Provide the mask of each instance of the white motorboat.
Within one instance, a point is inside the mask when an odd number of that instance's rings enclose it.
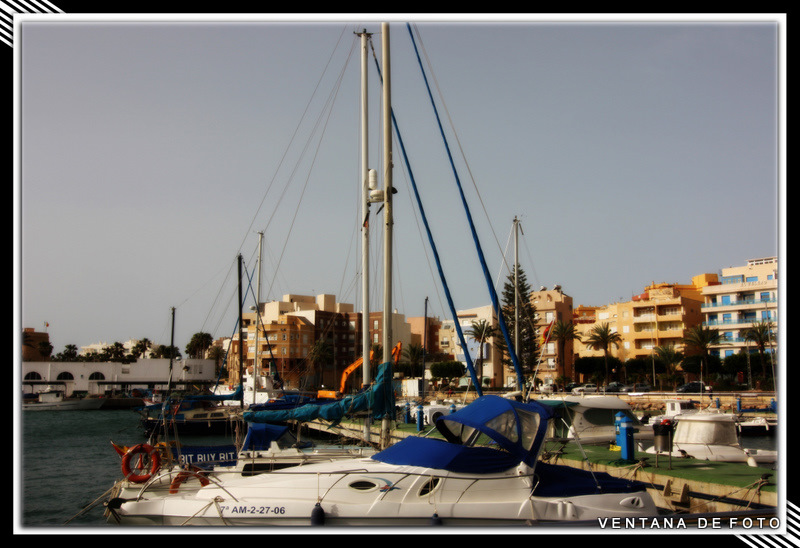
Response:
[[[209,477],[208,485],[176,493],[150,492],[144,488],[134,499],[113,498],[108,504],[110,520],[126,525],[308,525],[409,526],[439,523],[446,525],[525,525],[540,522],[593,520],[604,517],[650,517],[658,512],[644,485],[633,481],[537,461],[553,410],[537,403],[521,403],[494,396],[483,396],[458,412],[440,418],[435,424],[445,440],[428,437],[410,437],[368,458],[357,458],[298,466],[247,477],[225,478]]]
[[[58,410],[91,410],[98,409],[103,405],[104,400],[100,398],[65,398],[63,391],[48,391],[37,394],[35,399],[27,399],[23,400],[23,410],[43,410],[47,411]]]
[[[777,460],[777,451],[771,450],[760,450],[743,448],[739,441],[737,434],[737,416],[732,414],[708,412],[699,412],[681,416],[675,424],[671,455],[675,457],[689,457],[702,460],[728,462],[745,462],[752,466],[758,466],[764,464],[774,464]],[[648,448],[647,453],[655,453],[655,447]]]
[[[366,446],[322,445],[300,441],[293,435],[288,426],[262,423],[250,423],[242,448],[238,452],[235,445],[189,446],[162,443],[155,446],[143,443],[133,447],[124,447],[111,443],[122,458],[121,466],[123,478],[114,485],[111,498],[134,498],[144,490],[149,493],[186,492],[208,484],[211,480],[228,479],[235,477],[245,477],[299,465],[372,455],[376,449]]]
[[[548,437],[568,441],[578,440],[581,444],[596,444],[616,442],[616,422],[618,413],[623,413],[627,420],[633,424],[635,441],[652,440],[653,436],[652,429],[646,427],[632,412],[631,407],[628,403],[616,396],[602,395],[571,396],[569,395],[557,398],[543,398],[536,401],[554,408],[562,420],[554,421]]]

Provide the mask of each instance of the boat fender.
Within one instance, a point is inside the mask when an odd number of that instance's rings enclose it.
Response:
[[[126,452],[122,459],[121,467],[124,477],[128,480],[134,483],[143,483],[149,480],[158,470],[161,464],[161,458],[157,449],[148,444],[138,444]],[[134,456],[147,454],[150,459],[150,467],[149,472],[141,474],[134,474],[130,464]]]
[[[443,525],[442,519],[439,517],[438,513],[434,513],[432,517],[431,518],[431,525],[437,526],[439,525]]]
[[[194,466],[187,466],[184,470],[180,471],[171,482],[169,492],[171,494],[176,494],[178,491],[181,484],[191,476],[196,476],[199,480],[201,486],[205,486],[210,483],[209,479],[204,475],[205,471],[198,467]]]
[[[317,502],[312,510],[311,517],[311,525],[320,526],[325,524],[325,514],[324,510],[319,502]]]

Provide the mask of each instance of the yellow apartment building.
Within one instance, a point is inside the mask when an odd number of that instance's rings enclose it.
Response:
[[[584,314],[576,324],[583,340],[596,325],[608,323],[612,330],[617,332],[621,338],[620,347],[611,346],[608,353],[623,361],[639,357],[650,357],[658,346],[673,346],[677,351],[684,352],[683,340],[689,329],[703,323],[703,289],[716,282],[716,274],[703,274],[693,277],[691,284],[653,283],[645,288],[642,293],[634,296],[630,301],[615,303],[600,307],[579,307]],[[602,350],[593,350],[582,342],[576,342],[575,346],[576,354],[580,356],[603,356]],[[594,312],[594,317],[592,322],[590,312]]]

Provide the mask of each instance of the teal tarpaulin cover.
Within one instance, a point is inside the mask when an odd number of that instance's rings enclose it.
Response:
[[[378,365],[378,371],[375,382],[365,391],[330,403],[318,404],[308,404],[292,409],[245,412],[243,416],[245,421],[255,423],[273,423],[291,420],[308,421],[319,419],[335,422],[340,421],[345,415],[360,411],[371,411],[374,418],[381,418],[385,416],[394,417],[395,399],[394,395],[392,361]]]

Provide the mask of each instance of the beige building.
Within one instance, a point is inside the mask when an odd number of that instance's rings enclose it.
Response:
[[[720,332],[724,339],[724,344],[714,348],[713,352],[721,358],[737,353],[753,343],[746,342],[742,334],[745,329],[752,327],[755,322],[770,321],[775,325],[775,344],[777,345],[778,302],[777,298],[778,284],[778,266],[777,257],[748,260],[745,266],[722,269],[719,282],[704,287],[702,293],[703,301],[702,310],[705,316],[704,325]]]
[[[544,386],[554,384],[556,378],[563,376],[572,378],[572,373],[574,358],[574,340],[565,341],[564,350],[562,356],[557,341],[547,336],[547,328],[556,322],[567,322],[573,320],[573,298],[562,291],[559,285],[550,290],[543,287],[538,291],[530,292],[530,299],[536,310],[536,320],[535,324],[539,338],[538,342],[540,346],[539,363],[535,376],[542,381]]]
[[[441,351],[439,344],[439,331],[442,325],[442,321],[437,317],[430,317],[420,316],[407,318],[410,329],[410,343],[425,347],[425,351],[426,355],[431,356],[438,355]],[[425,332],[427,329],[427,336]]]
[[[684,351],[683,339],[687,334],[688,330],[702,323],[702,290],[715,282],[716,275],[703,274],[694,277],[691,284],[653,283],[645,288],[643,293],[634,296],[630,301],[615,303],[600,307],[579,307],[583,315],[577,317],[575,322],[584,340],[595,326],[605,323],[622,338],[619,347],[611,346],[609,353],[624,362],[632,358],[652,356],[655,348],[659,346],[670,346],[681,352]],[[583,342],[575,342],[575,352],[580,356],[603,356],[602,350],[593,350]]]

